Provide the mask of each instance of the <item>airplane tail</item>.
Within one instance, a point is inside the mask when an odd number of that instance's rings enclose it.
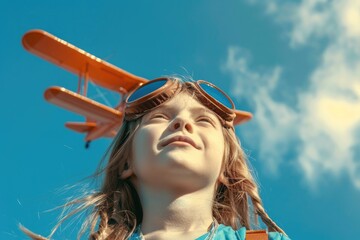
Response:
[[[68,122],[64,124],[69,129],[79,133],[87,133],[86,140],[86,141],[90,141],[98,138],[102,136],[105,137],[113,138],[117,134],[117,130],[115,129],[121,124],[104,125],[100,126],[100,125],[94,122]]]
[[[97,124],[94,122],[68,122],[64,124],[66,125],[65,126],[70,129],[77,132],[81,133],[85,133],[90,131],[95,128]]]

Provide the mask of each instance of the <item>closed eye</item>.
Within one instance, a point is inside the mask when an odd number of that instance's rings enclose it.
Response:
[[[157,114],[152,115],[151,118],[152,119],[168,119],[168,116],[164,114],[157,113]]]
[[[206,116],[201,116],[203,117],[200,117],[196,120],[199,122],[210,123],[208,124],[214,125],[215,123],[211,118]]]

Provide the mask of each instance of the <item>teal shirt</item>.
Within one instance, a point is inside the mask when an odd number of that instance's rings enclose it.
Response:
[[[234,231],[231,227],[220,224],[216,230],[216,234],[213,240],[245,240],[246,231],[245,227],[243,227],[238,230]],[[291,239],[281,233],[275,232],[270,232],[268,233],[269,237],[269,240],[289,240]],[[139,235],[140,234],[135,232],[129,239],[130,240],[141,240],[141,236]],[[205,233],[205,234],[195,239],[196,240],[205,240],[209,233]]]

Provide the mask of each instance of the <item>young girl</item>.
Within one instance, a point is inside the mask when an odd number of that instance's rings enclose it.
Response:
[[[90,238],[95,240],[108,239],[153,240],[158,239],[195,239],[199,240],[210,239],[245,239],[246,229],[251,229],[259,216],[269,229],[269,239],[288,239],[283,230],[276,225],[265,212],[257,187],[247,163],[245,155],[235,134],[234,125],[250,118],[251,114],[236,110],[232,101],[224,92],[210,83],[203,81],[184,81],[175,77],[155,79],[141,86],[129,95],[126,102],[124,122],[112,144],[109,160],[104,170],[105,178],[101,190],[84,198],[76,200],[68,204],[80,204],[74,213],[93,206],[93,212],[85,225],[90,228]],[[28,235],[34,239],[47,239],[26,231]]]

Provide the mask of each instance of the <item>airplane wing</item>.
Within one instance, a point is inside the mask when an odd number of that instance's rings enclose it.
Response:
[[[56,105],[66,109],[84,116],[95,121],[104,122],[102,123],[111,122],[121,122],[123,114],[122,112],[116,109],[107,106],[90,99],[86,97],[66,89],[62,87],[50,87],[45,91],[44,96],[46,100]]]
[[[44,59],[69,71],[77,75],[86,76],[96,84],[111,90],[118,92],[120,88],[124,88],[129,92],[137,86],[147,81],[146,79],[137,76],[123,70],[77,47],[43,30],[31,30],[24,35],[22,39],[22,44],[26,50]]]
[[[62,87],[51,87],[46,90],[44,95],[46,100],[56,105],[84,116],[88,118],[92,121],[109,122],[116,122],[121,120],[122,116],[122,112],[116,109],[107,106],[90,99],[86,97],[66,89]],[[252,114],[249,112],[237,110],[234,110],[236,114],[234,121],[234,125],[241,124],[252,119]]]

